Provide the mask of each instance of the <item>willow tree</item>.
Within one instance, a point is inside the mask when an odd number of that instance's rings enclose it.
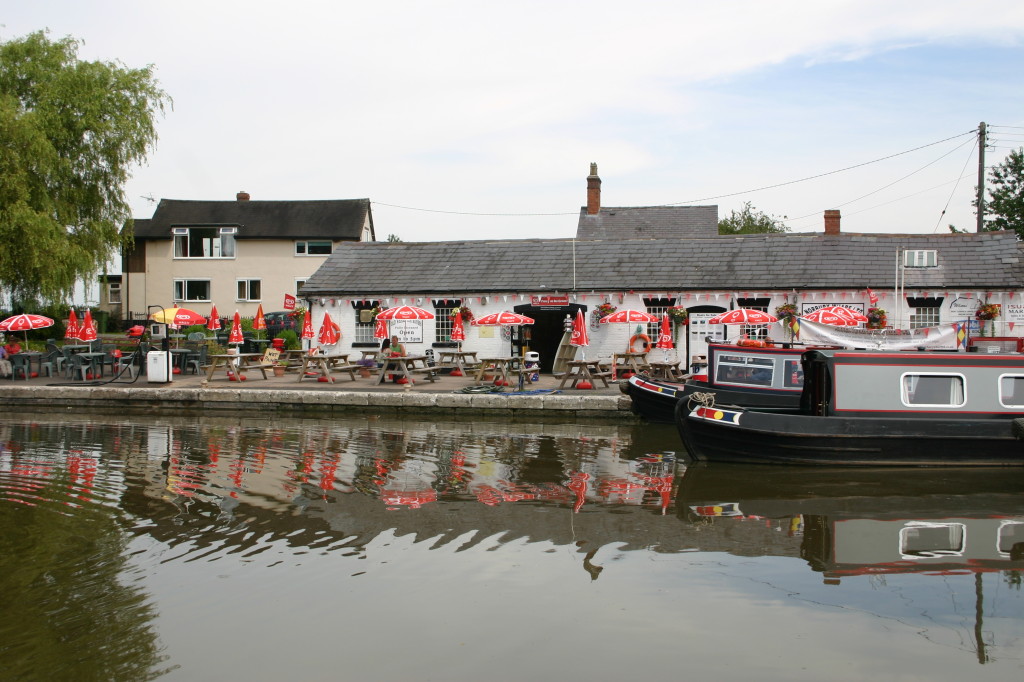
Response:
[[[15,299],[39,298],[51,302],[66,300],[76,281],[93,279],[119,250],[130,231],[120,229],[131,219],[125,188],[131,166],[144,162],[157,140],[155,120],[172,101],[155,80],[152,65],[136,70],[114,62],[78,60],[79,41],[70,37],[52,42],[43,31],[0,44],[0,288]]]

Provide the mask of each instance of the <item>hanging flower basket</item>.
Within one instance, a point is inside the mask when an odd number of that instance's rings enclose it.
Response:
[[[674,324],[679,325],[685,324],[688,318],[688,311],[683,307],[677,306],[667,308],[667,313]]]
[[[984,303],[979,306],[975,313],[975,317],[979,320],[984,321],[996,320],[1000,315],[1001,311],[1001,304]]]
[[[463,305],[463,306],[453,308],[451,311],[451,316],[453,317],[456,315],[461,315],[463,322],[470,322],[475,319],[474,315],[471,310],[468,306]]]
[[[611,304],[606,302],[596,306],[593,312],[594,316],[599,320],[615,312],[617,308]]]
[[[883,309],[876,307],[870,307],[866,312],[866,316],[868,320],[866,327],[870,329],[880,329],[886,327],[887,323],[887,312]]]
[[[798,310],[796,304],[792,303],[785,303],[776,307],[775,312],[776,317],[781,319],[784,318],[792,318],[798,316]]]

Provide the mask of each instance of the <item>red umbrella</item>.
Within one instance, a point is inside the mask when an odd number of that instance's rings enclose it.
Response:
[[[656,345],[657,348],[668,350],[672,349],[674,347],[671,333],[671,325],[668,314],[664,314],[661,324],[660,333]]]
[[[340,338],[338,333],[339,327],[333,321],[326,311],[319,331],[318,340],[322,345],[330,346],[336,344]]]
[[[311,320],[311,315],[308,309],[304,312],[303,325],[301,331],[300,338],[305,339],[311,339],[315,338],[315,334],[313,328]]]
[[[376,316],[376,320],[382,320],[386,321],[395,320],[423,320],[434,319],[434,314],[424,309],[412,306],[402,306],[387,309],[383,311]]]
[[[78,338],[84,342],[90,342],[95,340],[98,338],[91,314],[91,310],[87,308],[84,315]]]
[[[770,324],[777,321],[776,317],[766,312],[755,310],[742,308],[738,308],[715,316],[707,321],[708,324],[724,324],[728,325],[733,324],[758,325]]]
[[[584,347],[589,345],[589,338],[587,330],[586,320],[582,309],[577,309],[577,313],[573,322],[570,340],[570,345],[578,347]]]
[[[534,319],[514,312],[503,311],[474,319],[471,324],[477,326],[511,326],[530,325],[534,323]]]
[[[386,321],[382,320],[378,317],[375,322],[373,337],[375,339],[385,339],[389,338],[388,330]]]
[[[253,321],[253,329],[257,331],[264,330],[267,328],[262,307],[262,304],[259,304],[256,315]]]
[[[820,309],[801,317],[803,319],[820,323],[838,326],[855,326],[868,321],[866,316],[843,306],[828,306]]]
[[[244,338],[241,327],[240,313],[236,310],[233,317],[232,327],[229,334],[228,343],[231,344],[240,344],[244,343]]]
[[[452,319],[453,326],[452,327],[452,331],[449,339],[460,342],[465,340],[465,335],[461,311],[460,313],[455,315]]]
[[[8,318],[0,322],[0,331],[25,331],[26,347],[28,343],[27,331],[33,329],[37,329],[49,327],[54,324],[54,320],[44,316],[33,314],[20,314]]]
[[[658,315],[636,310],[624,309],[611,314],[604,317],[599,320],[599,324],[612,323],[651,323],[659,321]]]
[[[212,305],[211,311],[207,323],[207,329],[213,331],[219,330],[222,328],[220,320],[217,311],[216,306]]]
[[[74,309],[70,309],[69,315],[64,338],[70,340],[77,340],[80,332],[77,316]]]

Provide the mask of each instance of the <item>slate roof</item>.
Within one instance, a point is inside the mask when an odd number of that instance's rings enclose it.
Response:
[[[302,295],[315,296],[354,294],[551,291],[632,290],[838,289],[842,288],[893,287],[898,249],[937,249],[938,267],[906,269],[907,288],[989,288],[1012,289],[1024,287],[1022,248],[1013,232],[989,232],[977,234],[920,235],[889,235],[798,233],[745,235],[682,239],[622,240],[541,240],[457,241],[412,243],[354,242],[341,245],[303,286]]]
[[[718,235],[718,205],[704,206],[609,207],[600,209],[597,215],[588,215],[586,207],[581,208],[576,239],[630,239],[704,237]]]
[[[363,226],[368,220],[372,229],[372,217],[369,199],[288,201],[197,201],[161,199],[151,219],[134,220],[134,235],[137,240],[172,239],[171,227],[178,226],[241,225],[235,239],[310,239],[359,240]]]

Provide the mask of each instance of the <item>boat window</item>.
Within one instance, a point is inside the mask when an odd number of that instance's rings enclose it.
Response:
[[[750,357],[739,355],[719,355],[716,371],[715,382],[719,384],[731,384],[755,386],[771,386],[774,372],[774,361],[769,358]]]
[[[965,404],[964,379],[963,375],[918,374],[907,373],[902,376],[902,393],[901,397],[905,406],[961,407]]]
[[[1009,520],[1002,523],[998,531],[998,551],[1016,561],[1024,560],[1024,522],[1013,520]]]
[[[900,530],[900,551],[903,559],[919,559],[963,555],[966,531],[964,523],[953,523],[910,522]]]
[[[1004,407],[1024,407],[1024,375],[1001,375],[999,383],[999,394],[1000,404]]]
[[[803,386],[803,372],[800,360],[786,360],[784,366],[784,386],[790,388],[797,388]]]

